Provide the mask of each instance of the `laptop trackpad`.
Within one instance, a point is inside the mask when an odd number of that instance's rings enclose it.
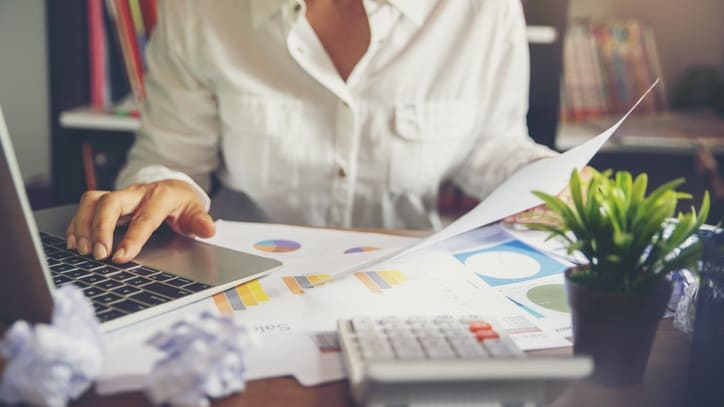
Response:
[[[185,237],[179,235],[167,228],[163,227],[154,233],[152,237],[146,244],[140,254],[134,261],[144,265],[184,277],[196,281],[213,286],[225,284],[258,274],[266,270],[278,267],[280,263],[275,260],[214,246]],[[125,229],[117,232],[124,233]],[[114,241],[120,241],[118,237]]]

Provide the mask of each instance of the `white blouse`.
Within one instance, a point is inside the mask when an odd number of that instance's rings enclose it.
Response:
[[[345,82],[341,78],[305,16],[304,0],[176,0],[159,2],[159,21],[147,50],[147,99],[142,108],[142,126],[116,186],[120,188],[135,182],[149,182],[167,178],[184,179],[208,191],[213,171],[225,187],[246,192],[273,222],[348,227],[439,228],[436,199],[440,183],[449,178],[471,195],[483,198],[515,170],[529,162],[555,154],[530,140],[526,124],[529,78],[528,44],[520,0],[363,0],[371,28],[371,45]]]

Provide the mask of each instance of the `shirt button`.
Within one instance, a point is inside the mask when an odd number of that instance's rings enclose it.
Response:
[[[346,171],[345,172],[344,168],[339,168],[338,173],[337,173],[340,178],[343,178],[347,176]]]
[[[297,14],[298,13],[301,11],[301,5],[298,3],[297,2],[294,6],[294,10]]]

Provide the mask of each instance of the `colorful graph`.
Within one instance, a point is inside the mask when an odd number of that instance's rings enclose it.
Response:
[[[455,257],[468,268],[475,272],[478,277],[493,287],[526,281],[533,279],[562,273],[567,266],[561,263],[520,241],[511,241],[489,248],[456,254]]]
[[[525,305],[518,301],[517,301],[510,297],[505,297],[516,305],[536,318],[543,318],[546,317],[542,314]]]
[[[311,275],[285,276],[281,278],[289,290],[294,294],[303,294],[305,289],[310,289],[314,287],[319,286],[332,281],[330,274],[313,274]]]
[[[565,288],[562,284],[549,284],[545,285],[541,285],[530,289],[527,293],[527,299],[537,305],[547,309],[559,312],[568,313],[570,312],[566,297]]]
[[[254,248],[260,251],[274,253],[279,253],[292,252],[297,250],[301,248],[301,244],[295,241],[279,239],[272,239],[260,241],[254,244]]]
[[[379,250],[379,248],[378,247],[370,246],[361,246],[357,247],[353,247],[348,249],[343,252],[346,254],[368,252]]]
[[[510,335],[527,334],[531,334],[540,333],[541,329],[532,323],[524,316],[520,315],[516,316],[503,317],[500,322],[506,326],[506,332]]]
[[[407,277],[398,270],[387,270],[385,271],[356,272],[355,275],[367,288],[371,293],[381,293],[385,290],[390,289],[394,286],[408,280]]]
[[[264,302],[269,301],[269,297],[258,280],[255,280],[251,282],[242,284],[226,291],[213,296],[214,301],[218,310],[222,313],[226,314],[230,314],[234,311],[244,310],[248,307],[254,306]]]

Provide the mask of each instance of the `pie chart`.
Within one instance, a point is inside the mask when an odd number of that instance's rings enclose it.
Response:
[[[272,239],[260,241],[254,244],[254,248],[260,251],[272,253],[281,253],[292,252],[297,250],[301,248],[301,244],[295,241],[278,239]]]
[[[561,284],[547,284],[531,288],[527,293],[527,298],[532,302],[542,307],[547,309],[564,313],[568,313],[570,312],[565,291],[565,287]]]
[[[353,247],[348,249],[343,252],[346,254],[357,253],[374,251],[379,250],[379,248],[371,246],[361,246],[357,247]]]

